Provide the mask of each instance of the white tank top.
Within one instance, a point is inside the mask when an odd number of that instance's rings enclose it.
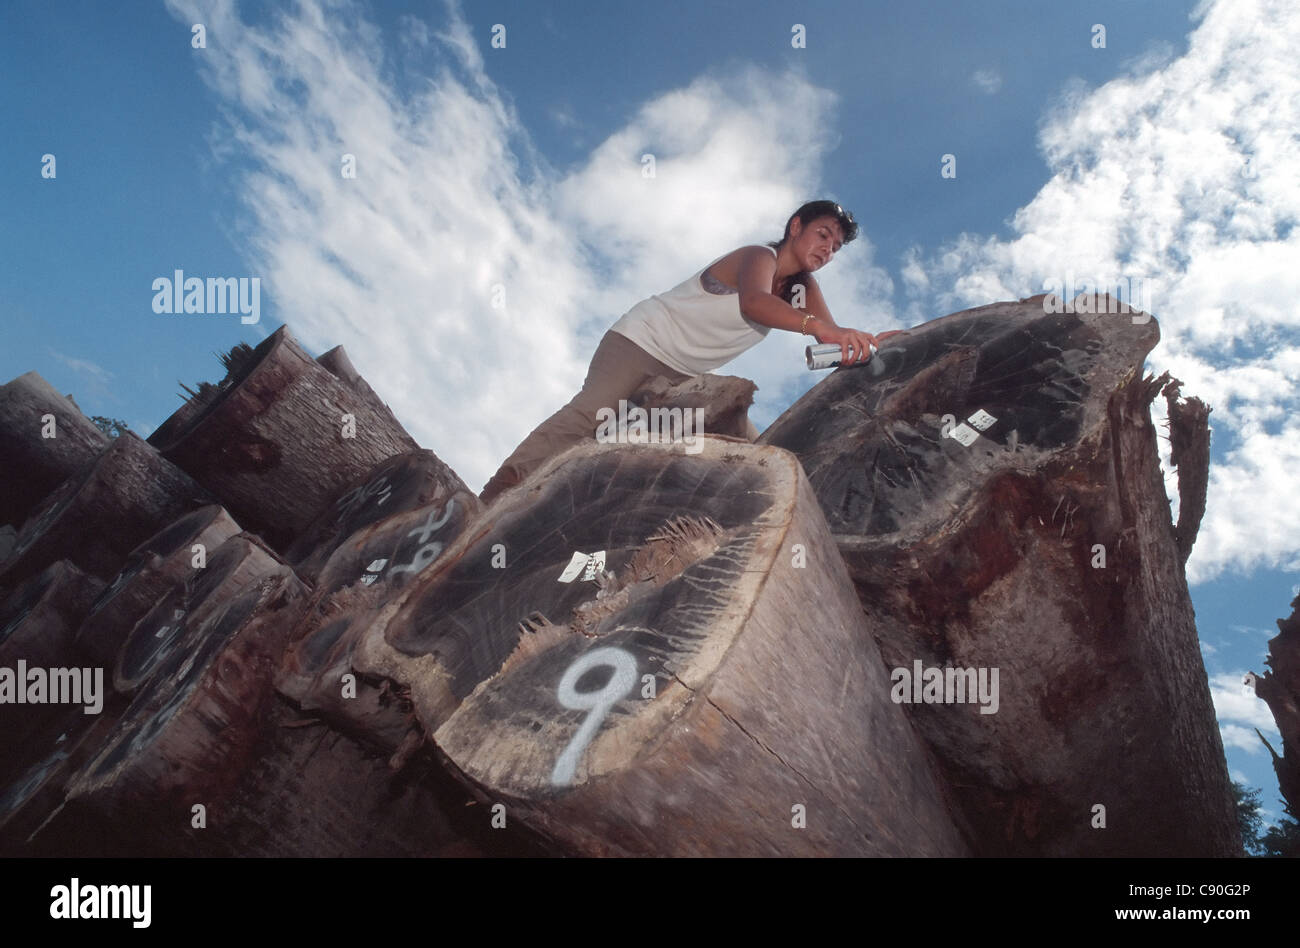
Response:
[[[720,295],[705,291],[700,279],[705,271],[723,257],[719,257],[666,293],[656,294],[636,304],[610,328],[634,342],[653,357],[684,374],[699,375],[725,364],[764,339],[771,328],[749,320],[741,314],[738,291]],[[775,248],[765,247],[775,255]]]

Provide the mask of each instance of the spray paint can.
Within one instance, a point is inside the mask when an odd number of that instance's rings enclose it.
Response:
[[[805,352],[808,370],[817,370],[840,366],[842,359],[842,348],[839,344],[828,343],[807,346]],[[864,363],[860,362],[855,364],[859,365]]]

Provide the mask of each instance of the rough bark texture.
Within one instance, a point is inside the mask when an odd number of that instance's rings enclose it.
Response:
[[[1181,382],[1171,379],[1166,372],[1160,379],[1169,383],[1162,389],[1167,401],[1171,450],[1171,463],[1178,471],[1179,515],[1175,530],[1181,560],[1185,564],[1190,554],[1206,508],[1210,449],[1209,406],[1197,398],[1179,399]]]
[[[252,351],[231,362],[229,374],[217,389],[208,388],[201,411],[186,410],[166,422],[150,438],[151,443],[213,492],[242,525],[259,533],[275,549],[282,550],[310,525],[325,503],[340,489],[364,476],[376,463],[419,447],[387,410],[321,366],[282,327]]]
[[[417,715],[457,771],[484,795],[567,852],[585,854],[721,855],[870,854],[956,855],[966,852],[924,753],[903,713],[888,700],[888,681],[837,551],[797,463],[785,452],[705,437],[697,455],[678,445],[583,445],[553,460],[522,488],[503,497],[413,586],[385,606],[355,655],[357,666],[407,685]],[[574,552],[606,552],[605,566],[588,580],[558,581]]]
[[[60,394],[36,372],[29,372],[0,387],[0,442],[5,445],[0,457],[0,524],[21,525],[37,504],[64,481],[93,461],[109,443],[109,439],[66,397]],[[54,415],[53,437],[46,437],[45,415]]]
[[[68,559],[88,573],[107,581],[115,577],[133,548],[189,510],[212,502],[212,497],[181,470],[132,433],[121,434],[94,462],[66,481],[37,507],[21,529],[15,548],[0,567],[0,587],[11,586],[59,559]]]
[[[988,855],[1233,855],[1241,852],[1224,757],[1198,645],[1179,545],[1169,516],[1148,406],[1162,383],[1140,380],[1143,358],[1159,338],[1156,322],[1124,312],[1046,313],[1043,297],[958,312],[887,341],[866,366],[837,370],[778,419],[760,439],[798,454],[839,543],[888,667],[1000,669],[1000,706],[984,715],[963,703],[907,703],[913,719],[940,759],[974,834],[976,852]]]
[[[1288,813],[1295,819],[1300,820],[1300,595],[1292,603],[1293,612],[1289,618],[1277,620],[1280,634],[1269,641],[1269,655],[1265,661],[1271,669],[1255,679],[1255,693],[1268,704],[1282,736],[1283,753],[1279,755],[1264,741],[1270,753]]]
[[[396,772],[371,748],[295,710],[281,699],[264,716],[258,754],[227,801],[213,810],[207,828],[188,833],[192,853],[207,855],[296,857],[421,857],[537,854],[537,847],[521,840],[518,833],[494,832],[466,793],[424,754]]]

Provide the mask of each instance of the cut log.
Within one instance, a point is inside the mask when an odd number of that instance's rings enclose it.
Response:
[[[58,561],[17,587],[0,607],[0,779],[11,775],[13,764],[23,759],[20,750],[35,732],[63,713],[67,705],[59,703],[68,698],[80,703],[89,698],[81,692],[86,681],[73,646],[74,633],[104,584],[67,561]],[[107,689],[103,686],[98,693],[101,702]],[[105,678],[100,668],[100,683]]]
[[[751,380],[739,377],[704,374],[674,385],[661,376],[655,376],[629,397],[629,402],[649,412],[658,412],[659,423],[654,429],[661,431],[676,425],[675,430],[683,430],[687,417],[692,418],[685,438],[705,433],[748,440],[752,426],[747,415],[757,388]],[[693,414],[688,416],[683,413],[688,408]]]
[[[37,504],[67,479],[92,462],[108,446],[109,438],[66,397],[60,394],[36,372],[29,372],[0,387],[0,440],[6,445],[0,461],[0,522],[17,525],[24,522]],[[52,424],[44,419],[53,415]]]
[[[182,471],[132,433],[121,434],[93,463],[65,482],[38,506],[20,532],[16,547],[0,567],[0,585],[11,586],[59,559],[68,559],[86,572],[107,581],[115,577],[133,548],[187,511],[212,502],[211,496]]]
[[[1265,659],[1271,670],[1254,678],[1255,693],[1268,704],[1282,738],[1281,756],[1259,735],[1269,751],[1288,813],[1300,822],[1300,595],[1291,602],[1293,611],[1289,619],[1278,619],[1279,635],[1269,640],[1269,656]]]
[[[1199,647],[1182,562],[1165,495],[1148,405],[1165,380],[1141,381],[1142,360],[1159,339],[1156,321],[1103,298],[1075,300],[1074,312],[1050,312],[1056,300],[1038,297],[955,313],[888,340],[865,366],[837,370],[774,422],[760,440],[797,453],[829,522],[903,701],[944,767],[981,855],[1230,856],[1241,851],[1223,751]],[[954,680],[970,671],[1000,672],[996,712],[979,714],[951,702],[948,667]],[[908,687],[919,676],[932,682],[937,668],[944,686],[929,693]]]
[[[160,451],[211,490],[243,526],[261,535],[275,549],[284,550],[294,537],[305,531],[325,503],[340,489],[364,476],[376,463],[419,447],[393,416],[324,369],[298,345],[284,326],[250,352],[231,362],[229,374],[216,392],[209,392],[202,410],[185,412],[174,424],[170,418],[149,439]]]
[[[98,664],[112,668],[123,643],[135,624],[172,588],[183,583],[192,576],[199,562],[205,569],[207,560],[226,540],[240,532],[240,526],[218,505],[208,505],[183,516],[145,541],[129,554],[125,565],[113,582],[102,591],[76,635],[77,651]]]
[[[462,523],[476,515],[481,506],[477,498],[457,475],[431,451],[421,449],[385,460],[331,499],[308,529],[296,539],[285,555],[300,577],[311,584],[317,582],[321,570],[337,548],[359,530],[410,510],[435,505],[441,508],[454,494]],[[441,534],[452,532],[448,527]]]
[[[403,693],[384,680],[361,673],[353,665],[353,651],[383,605],[407,585],[432,568],[438,558],[476,516],[480,508],[477,498],[464,489],[438,503],[422,506],[358,529],[333,554],[318,578],[315,601],[294,634],[294,644],[288,651],[277,679],[277,689],[304,710],[320,714],[333,725],[390,754],[396,752],[412,729],[411,706]]]
[[[679,445],[581,445],[554,459],[482,515],[429,570],[383,608],[354,657],[358,667],[408,686],[415,712],[455,771],[483,796],[566,852],[578,854],[854,854],[939,855],[965,852],[924,753],[901,710],[889,702],[887,677],[831,537],[798,465],[788,453],[705,437],[697,455]],[[605,554],[587,577],[575,554]]]
[[[217,810],[237,785],[243,770],[253,758],[258,722],[273,694],[270,683],[273,667],[282,655],[287,632],[306,603],[307,590],[285,565],[262,578],[192,628],[140,688],[101,752],[69,784],[66,820],[73,824],[93,822],[112,840],[113,855],[162,855],[189,850],[208,810]]]
[[[167,590],[134,626],[125,638],[112,669],[114,689],[123,694],[134,692],[179,647],[188,647],[196,631],[204,627],[213,613],[223,608],[260,580],[286,572],[289,568],[253,534],[240,533],[224,542],[203,569]]]

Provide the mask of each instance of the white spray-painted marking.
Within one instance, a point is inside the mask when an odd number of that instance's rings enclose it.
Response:
[[[556,762],[551,778],[552,785],[567,786],[572,783],[579,760],[611,708],[634,687],[638,679],[638,670],[635,658],[625,650],[614,647],[600,647],[582,654],[571,664],[562,677],[557,690],[557,700],[565,708],[590,712]],[[603,665],[612,667],[615,671],[604,687],[596,691],[581,693],[575,690],[576,684],[587,671]]]

